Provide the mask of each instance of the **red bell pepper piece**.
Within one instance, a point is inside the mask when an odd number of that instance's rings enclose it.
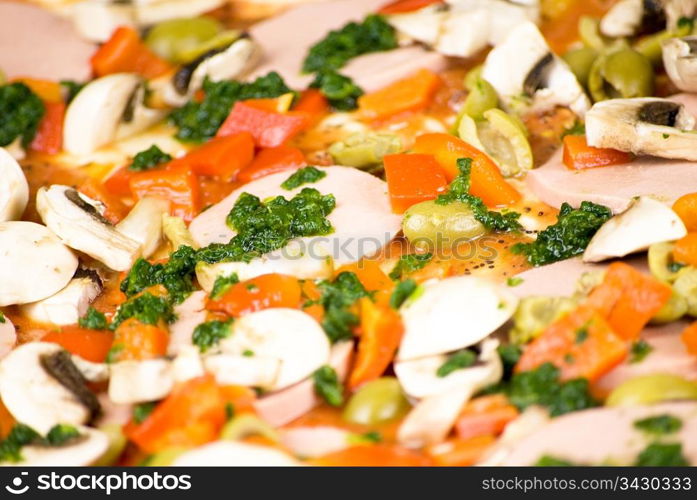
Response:
[[[386,155],[383,159],[391,205],[394,212],[401,213],[411,206],[419,202],[434,199],[441,193],[445,192],[448,184],[443,169],[432,155],[426,154],[395,154],[393,155]]]
[[[241,132],[230,136],[214,138],[198,148],[191,151],[185,156],[172,163],[183,163],[189,165],[195,174],[216,177],[228,181],[236,179],[238,173],[250,164],[254,156],[254,139],[249,132]]]
[[[263,177],[270,174],[303,167],[307,165],[304,155],[298,148],[286,145],[282,145],[272,148],[266,148],[261,150],[247,167],[241,170],[238,176],[238,180],[245,183],[255,179]]]
[[[62,148],[64,114],[65,116],[66,107],[65,103],[61,101],[55,102],[44,102],[45,112],[40,122],[34,138],[30,146],[32,150],[49,154],[56,154],[60,152]]]
[[[444,0],[396,0],[380,8],[377,13],[386,15],[410,12],[424,8],[430,5],[444,3]]]
[[[138,199],[148,196],[157,197],[170,201],[173,215],[179,216],[190,222],[200,211],[200,187],[197,179],[189,165],[173,161],[164,168],[132,173],[129,183],[132,194]]]
[[[169,63],[162,59],[149,49],[141,40],[136,30],[130,27],[121,26],[114,31],[110,39],[106,42],[95,52],[90,60],[94,74],[98,77],[110,74],[124,72],[138,73],[146,78],[154,78],[174,69]]]
[[[282,113],[272,112],[257,108],[238,101],[218,131],[217,137],[222,137],[243,132],[248,132],[254,137],[257,147],[275,147],[281,145],[301,131],[305,124],[305,118],[291,113]]]

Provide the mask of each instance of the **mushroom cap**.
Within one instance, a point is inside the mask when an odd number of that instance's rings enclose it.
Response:
[[[93,465],[107,450],[109,446],[109,438],[105,433],[99,430],[83,426],[77,426],[80,437],[63,445],[53,446],[27,445],[23,447],[21,452],[23,460],[18,465],[66,467],[73,466],[86,466]]]
[[[28,202],[29,192],[28,184],[23,171],[17,162],[5,148],[0,147],[0,222],[4,221],[13,220],[20,218]]]
[[[21,310],[24,315],[37,322],[61,325],[68,325],[77,323],[79,318],[85,314],[89,305],[100,293],[102,288],[100,283],[91,276],[72,278],[67,286],[55,294],[42,300],[22,305]]]
[[[688,92],[697,92],[697,55],[693,51],[694,44],[697,43],[697,36],[690,36],[681,38],[674,38],[667,40],[662,43],[662,56],[665,69],[672,82],[681,90]]]
[[[21,221],[0,222],[0,260],[3,264],[0,268],[0,306],[4,306],[38,301],[54,295],[66,286],[73,276],[78,266],[78,259],[60,240],[53,232],[46,227],[36,223]]]
[[[181,467],[194,466],[294,466],[301,465],[289,455],[275,448],[234,441],[218,441],[204,445],[182,454],[175,459],[172,465]]]

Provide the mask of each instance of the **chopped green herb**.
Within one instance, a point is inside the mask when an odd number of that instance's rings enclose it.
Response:
[[[389,274],[389,277],[393,280],[399,280],[405,275],[421,269],[427,265],[432,259],[433,255],[429,252],[424,254],[409,254],[401,256],[395,266]]]
[[[682,445],[679,443],[670,444],[656,443],[652,443],[645,448],[639,455],[637,460],[634,466],[642,466],[657,467],[668,466],[672,467],[681,466],[688,466],[689,464],[682,452]]]
[[[336,371],[331,367],[326,364],[315,371],[313,375],[314,386],[315,392],[325,400],[329,404],[336,407],[341,406],[344,400],[343,393],[343,387],[338,378]]]
[[[574,379],[564,382],[559,382],[559,369],[550,363],[546,363],[533,370],[514,374],[506,391],[510,402],[521,410],[533,405],[540,405],[548,408],[551,416],[557,416],[567,413],[597,406],[597,402],[589,395],[589,384],[587,379],[583,378]]]
[[[601,226],[613,216],[610,208],[587,201],[583,201],[578,209],[574,209],[567,203],[562,204],[556,223],[549,226],[538,234],[536,241],[529,243],[517,243],[511,249],[513,253],[525,255],[529,263],[535,266],[539,266],[566,259],[582,253],[588,245],[591,239]]]
[[[374,444],[379,443],[383,441],[383,437],[379,432],[375,431],[371,431],[361,434],[351,434],[348,439],[350,444],[356,445],[369,444]]]
[[[327,99],[330,105],[334,110],[343,111],[350,111],[358,108],[358,98],[365,93],[351,78],[340,74],[335,71],[329,70],[318,72],[314,80],[310,85],[311,88],[317,88]]]
[[[89,307],[85,315],[78,319],[78,325],[83,328],[101,330],[108,328],[108,324],[105,314],[97,310],[92,307]]]
[[[155,325],[161,320],[170,323],[176,319],[171,302],[168,298],[156,296],[148,292],[128,300],[119,306],[110,328],[114,330],[124,321],[131,318],[135,318],[144,324]]]
[[[0,313],[0,323],[4,324],[6,322],[6,318],[3,312],[1,310]]]
[[[308,73],[339,69],[351,59],[364,54],[394,49],[398,46],[396,31],[384,18],[378,15],[369,15],[360,23],[352,22],[345,25],[340,29],[332,31],[323,39],[313,45],[303,63],[303,72]]]
[[[45,112],[45,107],[41,99],[26,85],[20,82],[0,85],[0,146],[7,146],[20,137],[23,148],[28,147],[35,135],[39,124]]]
[[[238,276],[235,272],[230,275],[226,276],[220,276],[216,277],[215,281],[210,294],[211,299],[216,300],[222,297],[227,291],[230,287],[239,282]]]
[[[325,171],[320,170],[313,166],[309,166],[298,169],[287,179],[281,184],[281,187],[287,190],[291,190],[301,186],[302,185],[310,183],[314,183],[322,179],[327,175]]]
[[[467,368],[475,364],[477,360],[477,356],[475,352],[469,349],[463,349],[450,355],[446,361],[439,367],[436,373],[438,377],[445,377],[458,370],[461,369]]]
[[[575,333],[575,342],[576,344],[580,344],[584,342],[588,338],[589,334],[588,330],[588,326],[586,326],[579,328]]]
[[[246,357],[252,357],[254,356],[254,352],[252,350],[246,349],[248,350],[243,351],[242,355]]]
[[[132,162],[129,166],[128,169],[132,171],[146,171],[155,168],[164,163],[166,163],[172,160],[172,156],[160,150],[160,148],[154,144],[147,149],[140,152],[135,155]]]
[[[576,120],[573,125],[569,128],[565,129],[561,136],[562,140],[566,135],[585,135],[586,131],[585,126],[581,121]]]
[[[133,421],[137,424],[144,422],[153,411],[158,404],[155,402],[146,402],[135,405],[133,409]]]
[[[332,280],[321,281],[318,285],[321,295],[317,302],[324,308],[325,313],[322,326],[332,343],[342,340],[352,338],[352,330],[359,322],[359,317],[348,309],[361,297],[370,297],[370,293],[365,289],[355,274],[351,272],[342,272]]]
[[[415,292],[418,287],[418,285],[415,280],[411,279],[407,279],[398,283],[392,293],[390,297],[390,306],[394,309],[399,309],[408,298]]]
[[[210,348],[218,344],[220,340],[230,335],[231,332],[232,320],[223,321],[217,320],[210,321],[200,324],[195,328],[192,337],[193,343],[198,346],[201,352],[205,352]]]
[[[81,435],[75,426],[64,424],[57,424],[50,429],[46,436],[45,440],[49,446],[60,446],[79,437]]]
[[[113,344],[109,350],[106,357],[105,362],[107,364],[112,364],[118,361],[120,354],[124,348],[124,344]]]
[[[509,277],[507,280],[507,285],[510,287],[515,287],[521,285],[524,281],[524,279],[519,277]]]
[[[661,435],[670,434],[677,432],[682,428],[682,422],[679,418],[666,414],[649,417],[634,422],[634,427],[649,434]]]
[[[653,349],[653,347],[649,344],[643,340],[639,340],[632,343],[630,350],[629,363],[636,363],[640,362],[650,354]]]
[[[196,259],[209,264],[226,261],[249,261],[264,254],[284,247],[290,240],[298,237],[330,234],[334,229],[326,217],[335,209],[336,202],[333,194],[323,195],[313,188],[304,188],[289,201],[280,195],[264,203],[257,197],[248,193],[242,193],[227,217],[227,224],[238,233],[226,244],[213,244],[198,250]]]
[[[512,376],[514,368],[522,355],[522,349],[519,344],[510,343],[500,345],[497,350],[502,362],[504,370],[504,374],[503,378],[507,380]]]
[[[570,461],[553,456],[548,455],[544,455],[533,465],[540,467],[555,467],[578,466]]]
[[[472,211],[475,219],[488,229],[501,232],[510,231],[517,231],[523,228],[518,221],[520,214],[516,212],[501,212],[489,211],[481,199],[469,193],[470,186],[471,166],[472,160],[469,158],[459,158],[456,163],[460,174],[450,183],[448,192],[437,197],[436,203],[444,205],[457,201],[467,204]]]
[[[146,260],[141,258],[137,260],[124,280],[120,283],[120,289],[128,298],[154,285],[163,285],[171,295],[174,301],[178,303],[184,300],[193,289],[193,279],[197,252],[188,246],[183,245],[170,255],[169,260],[165,263],[152,264]]]
[[[203,84],[204,99],[201,101],[191,100],[182,107],[174,111],[170,116],[171,121],[178,127],[177,138],[183,141],[194,142],[202,142],[215,136],[220,127],[229,114],[235,102],[255,98],[273,98],[293,91],[285,83],[279,74],[274,71],[265,76],[261,77],[250,83],[246,83],[230,80],[213,81],[206,79]]]

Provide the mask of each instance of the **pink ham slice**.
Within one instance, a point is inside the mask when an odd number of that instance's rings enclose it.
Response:
[[[260,45],[263,51],[262,60],[251,76],[255,77],[264,75],[271,71],[279,72],[289,86],[300,89],[306,87],[314,77],[301,74],[302,63],[312,45],[326,36],[329,31],[340,28],[348,22],[361,20],[368,14],[377,10],[387,0],[336,0],[332,1],[300,6],[271,19],[257,24],[250,29],[250,34]],[[367,92],[376,90],[396,80],[407,76],[421,68],[427,68],[437,72],[447,66],[447,58],[437,53],[415,46],[399,48],[391,51],[376,53],[358,57],[341,69],[341,73],[350,77]]]
[[[294,385],[276,392],[266,395],[255,402],[254,406],[259,416],[273,426],[282,426],[298,418],[311,410],[321,402],[314,391],[314,383],[310,377]],[[353,342],[343,342],[333,346],[329,362],[330,366],[335,369],[340,380],[345,379],[349,370],[353,353]]]
[[[69,79],[81,81],[89,79],[91,72],[89,60],[95,49],[95,45],[84,40],[76,33],[70,22],[36,6],[20,3],[2,1],[0,5],[0,48],[0,68],[10,78],[21,76],[52,80]]]
[[[671,205],[679,197],[688,193],[697,192],[697,164],[692,162],[671,160],[647,156],[639,157],[629,164],[576,171],[569,170],[562,164],[562,152],[560,149],[546,164],[528,173],[527,184],[534,194],[542,201],[557,208],[565,201],[576,207],[586,200],[606,205],[616,213],[626,209],[631,199],[636,196],[649,195]],[[680,94],[670,98],[684,104],[690,113],[697,116],[697,96]]]
[[[652,406],[592,409],[573,413],[556,418],[521,440],[510,452],[501,465],[518,466],[534,465],[544,454],[586,465],[598,465],[608,462],[619,465],[630,465],[635,462],[638,455],[652,440],[632,426],[635,421],[652,416],[669,414],[681,419],[683,424],[682,429],[672,437],[669,442],[681,442],[683,455],[693,465],[697,465],[697,403],[691,402],[662,404]]]

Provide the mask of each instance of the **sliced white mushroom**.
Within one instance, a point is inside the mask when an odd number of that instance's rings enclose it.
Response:
[[[213,374],[218,384],[225,385],[239,385],[269,389],[274,387],[279,376],[282,364],[280,359],[273,357],[267,357],[254,355],[250,356],[226,354],[213,354],[203,358],[204,365],[207,372]]]
[[[112,401],[118,404],[139,403],[160,400],[172,391],[174,383],[171,362],[164,359],[151,359],[138,361],[122,361],[110,365],[109,396]]]
[[[76,425],[86,423],[90,417],[90,410],[78,400],[74,394],[46,371],[42,365],[41,359],[45,356],[51,356],[62,351],[61,347],[52,343],[33,342],[20,345],[0,361],[0,397],[8,410],[17,421],[27,424],[41,434],[45,434],[54,426],[61,423]]]
[[[169,339],[167,351],[169,355],[177,355],[180,351],[193,346],[192,339],[193,332],[198,325],[206,321],[207,312],[205,308],[207,294],[201,290],[192,292],[181,304],[174,306],[174,312],[177,318],[174,322],[169,325]]]
[[[0,359],[4,358],[15,346],[17,341],[17,334],[15,326],[7,316],[3,316],[2,321],[0,321]]]
[[[294,427],[287,429],[281,430],[280,437],[282,444],[297,456],[304,458],[314,458],[343,450],[351,445],[351,433],[344,429],[336,427],[319,425],[319,426]]]
[[[644,15],[644,3],[655,6],[658,2],[645,2],[642,0],[620,0],[608,10],[601,20],[600,25],[600,30],[604,35],[612,37],[622,37],[634,35],[640,28]]]
[[[464,386],[472,386],[476,388],[481,388],[499,381],[503,373],[503,369],[500,357],[497,352],[498,340],[492,339],[485,339],[480,345],[481,351],[475,364],[470,367],[458,369],[443,377],[437,376],[437,370],[449,359],[449,354],[444,354],[395,363],[394,369],[402,387],[407,394],[416,398],[422,398],[451,391]]]
[[[673,38],[665,41],[662,45],[662,56],[665,69],[672,82],[681,90],[688,92],[697,92],[697,36],[689,36],[681,38]]]
[[[586,115],[586,134],[588,145],[601,148],[610,148],[642,155],[651,155],[666,158],[697,161],[697,134],[694,130],[695,118],[687,111],[683,105],[666,99],[656,98],[632,98],[630,99],[613,99],[596,103]]]
[[[28,184],[26,178],[22,169],[10,153],[4,148],[0,147],[0,222],[19,219],[24,211],[28,202],[29,192]]]
[[[272,466],[276,467],[283,466],[296,466],[301,464],[287,454],[275,448],[245,443],[237,441],[218,441],[194,449],[178,456],[171,465],[180,467],[201,466],[244,466],[255,467]]]
[[[20,309],[23,315],[39,323],[49,323],[59,325],[68,325],[77,323],[79,318],[85,314],[89,305],[100,295],[102,288],[102,283],[96,272],[92,271],[72,279],[67,286],[54,295],[42,300],[22,305]]]
[[[407,301],[400,310],[404,324],[405,330],[398,354],[397,359],[403,361],[446,353],[474,345],[482,340],[498,328],[510,318],[517,307],[518,299],[507,287],[495,283],[484,278],[471,276],[460,276],[424,283],[422,293],[415,293],[415,298]]]
[[[104,382],[109,379],[110,374],[109,365],[106,363],[99,363],[86,360],[81,357],[76,355],[72,355],[71,359],[76,368],[79,370],[87,381],[96,383],[100,382]]]
[[[11,143],[5,146],[4,149],[9,153],[11,157],[17,161],[20,161],[26,158],[26,152],[23,147],[21,143],[21,138],[18,137]]]
[[[156,98],[171,106],[178,107],[187,102],[202,86],[205,79],[216,81],[240,78],[246,74],[256,62],[259,56],[259,49],[256,43],[249,37],[242,37],[223,49],[215,49],[209,52],[180,68],[174,75],[166,74],[151,81],[150,89],[156,94]]]
[[[171,363],[173,377],[176,384],[182,382],[205,375],[205,371],[199,350],[196,346],[191,345],[181,348]]]
[[[236,233],[226,225],[226,217],[242,193],[249,193],[264,200],[270,197],[283,196],[289,200],[305,187],[312,187],[324,195],[333,194],[336,201],[336,207],[327,217],[335,230],[329,235],[302,238],[285,248],[246,263],[225,263],[208,270],[206,278],[200,281],[212,284],[217,275],[227,275],[234,270],[243,279],[271,272],[278,272],[299,277],[315,277],[317,273],[326,273],[332,263],[337,266],[354,262],[379,251],[400,231],[402,217],[393,213],[389,201],[386,183],[374,176],[354,168],[333,166],[321,168],[327,175],[317,182],[288,191],[280,186],[289,176],[288,172],[272,174],[246,184],[237,189],[222,201],[205,211],[193,220],[189,227],[194,240],[202,247],[215,243],[227,243]]]
[[[96,208],[93,201],[69,186],[53,185],[48,188],[42,186],[37,193],[36,202],[37,209],[44,223],[67,245],[91,256],[116,271],[125,271],[129,269],[140,254],[141,246],[139,242],[123,234],[102,217]]]
[[[64,288],[72,278],[78,266],[78,258],[59,239],[53,232],[44,226],[32,222],[12,221],[0,223],[0,294],[0,306],[32,302],[49,297]]]
[[[553,54],[543,36],[535,24],[531,22],[525,22],[516,26],[500,44],[493,48],[486,58],[482,71],[482,77],[494,87],[507,110],[512,111],[544,111],[559,106],[566,106],[582,117],[590,106],[590,101],[573,73],[563,60]]]
[[[136,18],[139,24],[147,26],[166,20],[178,18],[194,17],[211,11],[225,4],[225,0],[135,0],[134,5],[136,12]]]
[[[67,152],[79,155],[91,153],[115,139],[118,127],[122,120],[132,98],[141,83],[140,77],[134,74],[118,73],[99,78],[86,85],[73,100],[68,107],[64,121],[63,142],[64,148]]]
[[[275,381],[267,388],[271,390],[282,389],[302,380],[329,361],[330,355],[330,343],[322,328],[312,317],[298,310],[282,308],[273,308],[245,315],[234,323],[232,335],[220,341],[220,348],[223,353],[244,357],[244,353],[253,353],[250,360],[256,357],[280,360],[280,369]]]
[[[158,109],[147,106],[147,96],[151,91],[148,86],[147,90],[145,84],[141,82],[132,93],[116,128],[114,139],[119,140],[125,139],[137,134],[153,126],[167,116],[169,110],[163,109]]]
[[[116,225],[116,230],[141,244],[141,253],[142,257],[146,258],[152,255],[158,248],[162,241],[162,226],[163,216],[168,213],[170,204],[168,200],[146,197],[139,200],[126,217]]]
[[[78,426],[79,437],[57,446],[39,445],[29,445],[22,447],[21,452],[22,460],[18,463],[13,463],[14,466],[50,466],[55,467],[86,466],[93,465],[107,450],[109,446],[109,440],[106,434],[99,430],[83,426]]]
[[[82,36],[88,40],[101,43],[107,41],[111,36],[115,29],[121,26],[135,26],[135,12],[132,5],[125,3],[120,3],[104,1],[92,1],[88,0],[73,4],[70,13],[76,31]]]
[[[672,30],[676,28],[681,18],[693,18],[697,12],[697,3],[693,0],[620,0],[611,7],[601,20],[600,25],[600,30],[604,35],[612,37],[630,37],[643,33],[660,31],[666,29]]]
[[[671,208],[660,202],[648,197],[639,197],[633,201],[629,208],[621,214],[614,217],[605,223],[592,238],[583,255],[583,262],[599,262],[607,259],[621,257],[645,250],[652,244],[680,239],[687,234],[687,230],[680,218]]]
[[[449,17],[449,9],[442,6],[437,4],[409,12],[386,16],[388,21],[400,34],[406,35],[412,39],[432,46],[436,44],[440,35],[442,23]]]
[[[434,49],[443,54],[451,56],[466,57],[471,56],[488,46],[491,33],[491,13],[486,7],[477,9],[463,9],[450,11],[443,20],[437,40],[434,44]]]

